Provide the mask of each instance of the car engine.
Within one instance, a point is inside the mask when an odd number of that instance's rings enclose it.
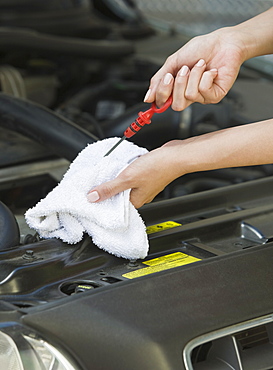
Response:
[[[0,345],[4,345],[11,337],[21,353],[29,348],[36,352],[44,339],[73,359],[69,365],[61,356],[57,370],[70,369],[195,369],[271,369],[273,365],[272,345],[273,321],[272,288],[273,226],[273,165],[217,170],[185,175],[168,186],[149,204],[142,207],[140,213],[147,227],[150,246],[149,256],[144,260],[129,261],[109,255],[96,247],[87,235],[78,245],[68,245],[57,239],[42,240],[25,222],[24,213],[46,195],[60,182],[70,163],[87,144],[115,136],[121,137],[127,127],[147,105],[142,102],[151,77],[160,67],[166,56],[188,40],[185,36],[169,32],[161,34],[152,27],[133,1],[59,0],[42,1],[0,1],[0,150],[0,334]],[[173,139],[181,139],[269,118],[273,115],[272,100],[273,88],[272,75],[265,70],[244,65],[234,86],[221,103],[206,106],[196,103],[181,112],[169,110],[153,118],[153,122],[132,138],[133,143],[151,150]],[[21,355],[23,361],[11,369],[54,369],[49,365],[26,365],[28,360]],[[53,349],[48,345],[47,349],[53,357]]]

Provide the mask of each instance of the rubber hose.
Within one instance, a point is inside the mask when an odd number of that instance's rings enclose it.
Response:
[[[72,122],[55,113],[49,109],[32,102],[24,100],[0,93],[0,125],[8,129],[19,133],[46,147],[53,153],[70,161],[74,160],[78,153],[89,143],[97,141],[97,137],[81,128]]]
[[[18,225],[16,220],[14,216],[7,206],[0,201],[0,249],[8,249],[13,247],[19,245],[20,241],[20,234]]]
[[[53,55],[72,56],[83,57],[97,59],[103,59],[112,58],[117,59],[125,57],[132,54],[134,50],[133,44],[126,41],[106,40],[89,40],[80,38],[55,36],[41,33],[32,30],[21,28],[10,28],[0,27],[0,49],[2,52],[11,51],[33,51],[42,53],[49,57]]]
[[[100,100],[107,99],[108,95],[115,96],[118,101],[120,95],[121,95],[120,99],[123,99],[127,92],[131,92],[131,91],[144,93],[147,88],[147,82],[132,81],[114,80],[109,80],[93,86],[88,86],[84,88],[65,101],[63,101],[56,111],[66,117],[67,117],[73,121],[77,121],[77,118],[82,115],[84,111],[87,115],[90,108],[90,102],[97,104]],[[117,126],[116,132],[120,132],[120,122],[124,121],[123,115],[113,122],[113,125],[110,120],[105,126],[107,130],[110,126],[110,133],[104,131],[101,123],[93,116],[90,113],[88,118],[94,129],[89,128],[91,132],[97,134],[101,139],[110,135],[111,137],[112,126]],[[145,109],[148,107],[145,104]],[[126,117],[127,113],[125,113]]]
[[[72,109],[70,108],[81,110],[85,110],[85,106],[96,100],[103,99],[110,89],[112,90],[112,85],[111,81],[107,81],[100,84],[98,84],[94,86],[89,86],[82,89],[71,97],[65,101],[63,101],[58,109],[62,110],[63,109]]]

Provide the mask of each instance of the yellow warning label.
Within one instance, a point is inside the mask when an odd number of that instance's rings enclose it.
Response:
[[[176,267],[196,262],[201,260],[200,259],[186,254],[181,252],[176,252],[171,254],[166,255],[153,259],[144,262],[142,263],[148,266],[122,275],[124,278],[132,279],[154,273],[170,269]]]
[[[158,232],[164,230],[172,228],[179,226],[181,226],[181,224],[173,221],[167,221],[165,222],[149,226],[146,229],[147,234],[150,234]]]
[[[93,286],[83,285],[78,285],[77,288],[87,289],[91,289],[90,290],[94,287]]]

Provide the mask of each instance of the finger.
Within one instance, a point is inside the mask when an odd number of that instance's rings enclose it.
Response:
[[[158,71],[151,79],[149,88],[144,97],[144,102],[151,102],[155,101],[156,97],[157,88],[164,78],[164,77],[168,72],[168,70],[165,64],[158,70]]]
[[[169,56],[166,60],[162,67],[154,74],[150,81],[150,85],[148,90],[144,98],[144,102],[152,102],[156,100],[156,96],[158,87],[162,82],[163,81],[165,76],[169,73],[176,76],[177,70],[181,67],[177,67],[177,53],[173,53],[175,54]]]
[[[185,97],[185,93],[190,70],[188,66],[184,65],[180,70],[177,75],[175,79],[174,87],[173,92],[173,98],[172,109],[179,111],[184,110],[189,104],[189,103]]]
[[[106,182],[100,185],[89,191],[88,195],[87,193],[87,198],[90,203],[95,203],[108,199],[125,190],[130,188],[131,187],[125,183],[127,182],[121,182],[117,177],[116,179]]]
[[[151,93],[152,93],[152,90],[153,89],[149,88],[144,97],[143,101],[146,102],[153,102],[154,100],[154,99]]]
[[[200,81],[199,88],[199,90],[201,94],[204,98],[206,104],[206,102],[211,103],[215,103],[219,102],[221,98],[219,96],[217,87],[214,83],[214,81],[218,74],[218,70],[216,69],[212,69],[208,71],[205,71]]]
[[[218,102],[223,99],[223,98],[226,94],[225,90],[219,84],[217,79],[218,75],[218,70],[216,69],[211,69],[210,71],[206,71],[203,76],[200,82],[199,89],[201,95],[203,96],[205,105],[209,103],[212,104],[220,103]]]
[[[192,102],[203,102],[203,99],[204,100],[199,91],[199,86],[201,79],[206,67],[206,62],[202,59],[200,59],[192,69],[189,76],[187,86],[185,93],[185,95],[186,99]]]
[[[167,73],[163,78],[158,85],[156,93],[155,101],[157,106],[160,107],[163,105],[172,93],[174,81],[174,78],[172,74],[171,73]]]

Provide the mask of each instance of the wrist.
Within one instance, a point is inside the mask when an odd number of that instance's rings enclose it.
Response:
[[[233,28],[233,34],[237,44],[240,49],[241,49],[242,63],[252,58],[263,54],[261,50],[261,45],[259,45],[259,41],[258,41],[254,31],[252,28],[243,24],[239,24],[241,25],[235,26]]]
[[[196,138],[197,137],[193,137],[182,140],[173,140],[165,143],[162,147],[158,148],[165,159],[167,159],[166,168],[166,172],[170,172],[172,174],[173,180],[188,173],[194,172],[194,170],[196,163],[196,159],[193,154],[191,149],[192,145]]]
[[[236,58],[240,64],[252,57],[252,49],[255,49],[256,44],[252,37],[248,35],[246,31],[240,28],[240,26],[233,26],[221,28],[213,32],[219,40],[219,45],[225,45],[225,47],[231,49],[235,52]]]
[[[266,11],[244,22],[230,28],[234,36],[236,42],[242,50],[243,54],[244,61],[254,57],[273,53],[273,7]]]

